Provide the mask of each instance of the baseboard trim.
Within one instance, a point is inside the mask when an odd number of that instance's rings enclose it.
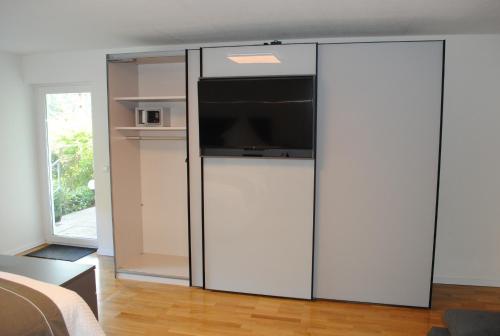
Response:
[[[122,273],[118,272],[116,276],[118,279],[129,280],[149,282],[159,283],[172,285],[176,285],[180,286],[189,287],[189,280],[178,279],[159,277],[143,275],[126,273]]]
[[[61,237],[49,236],[46,240],[48,244],[57,244],[75,246],[91,248],[98,248],[96,240],[87,239],[71,238]]]
[[[114,256],[114,252],[112,248],[98,248],[97,253],[98,255],[109,256]]]
[[[31,250],[47,243],[46,242],[45,240],[40,240],[35,242],[34,242],[23,245],[17,248],[8,250],[3,253],[3,254],[10,255],[17,255],[23,253],[23,252]]]
[[[496,287],[500,287],[500,279],[478,279],[472,278],[452,277],[448,277],[434,276],[434,283],[439,284],[461,285],[476,286]]]

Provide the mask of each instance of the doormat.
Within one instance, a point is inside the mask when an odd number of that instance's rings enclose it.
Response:
[[[25,256],[34,257],[47,259],[62,260],[69,261],[73,262],[97,251],[97,249],[93,248],[89,248],[73,246],[61,245],[55,244],[51,244],[39,250],[30,253]]]

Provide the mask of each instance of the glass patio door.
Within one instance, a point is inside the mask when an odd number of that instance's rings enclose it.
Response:
[[[53,89],[44,89],[42,95],[45,109],[47,166],[48,178],[48,194],[50,195],[51,239],[60,242],[65,240],[95,242],[97,238],[95,205],[93,147],[92,136],[92,115],[91,92],[82,88],[75,88],[71,90]]]

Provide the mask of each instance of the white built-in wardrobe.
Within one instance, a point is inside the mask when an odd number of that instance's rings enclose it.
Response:
[[[317,298],[425,307],[430,306],[439,180],[444,41],[417,41],[413,42],[264,45],[193,49],[183,54],[154,59],[121,56],[108,62],[110,133],[114,229],[117,271],[122,274],[138,274],[191,280],[191,285],[208,289],[310,299]],[[199,149],[197,82],[203,77],[299,75],[316,75],[317,81],[315,158],[306,160],[251,158],[200,158]],[[163,131],[124,129],[133,125],[134,108],[146,104],[169,108],[169,123]],[[229,62],[227,55],[272,53],[280,59],[280,64],[242,65]],[[185,273],[172,273],[171,260],[179,261]],[[163,97],[163,101],[145,101],[154,96]]]
[[[186,126],[186,99],[185,52],[180,53],[152,55],[110,55],[108,59],[109,136],[110,146],[113,218],[116,270],[120,277],[149,276],[179,281],[179,283],[187,283],[189,275],[188,200]],[[136,124],[136,108],[147,109],[163,109],[163,123],[160,127],[140,126]]]

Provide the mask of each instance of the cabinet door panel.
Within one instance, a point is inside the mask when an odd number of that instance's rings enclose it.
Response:
[[[227,291],[308,299],[311,299],[312,273],[314,166],[313,160],[298,160],[251,158],[204,158],[204,192],[205,274],[206,288]]]
[[[227,77],[250,76],[302,75],[314,75],[316,72],[316,44],[290,44],[288,45],[266,45],[254,46],[203,48],[203,77]],[[275,56],[279,62],[275,63],[237,63],[229,59],[235,56]]]
[[[368,43],[323,45],[319,46],[317,170],[315,297],[322,298],[427,307],[429,303],[433,253],[441,107],[442,60],[443,42],[404,42],[400,43]]]

